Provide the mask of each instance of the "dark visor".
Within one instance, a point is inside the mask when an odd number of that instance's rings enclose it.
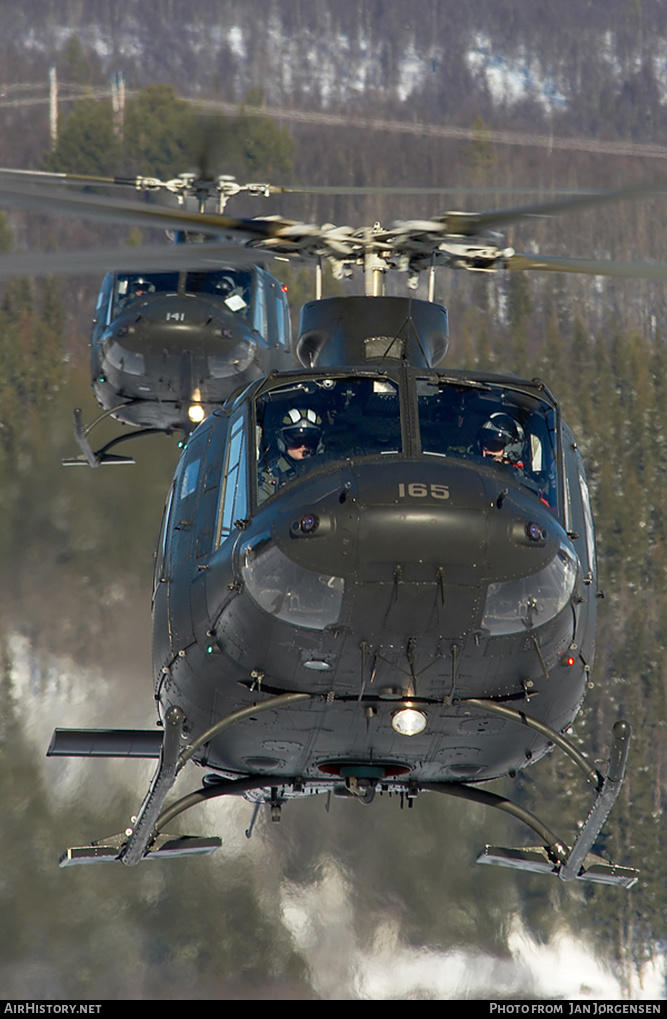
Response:
[[[507,439],[501,435],[485,434],[482,440],[482,447],[490,452],[494,453],[503,451],[507,443]]]
[[[319,430],[294,428],[295,429],[286,429],[282,432],[286,448],[298,448],[303,446],[315,452],[319,444],[320,436]]]

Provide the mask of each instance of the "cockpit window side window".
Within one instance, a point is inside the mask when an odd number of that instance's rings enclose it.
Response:
[[[593,518],[587,481],[582,467],[579,472],[579,482],[584,519],[584,531],[586,543],[588,572],[593,575],[597,569],[595,549],[595,535]]]
[[[153,582],[153,598],[155,598],[155,592],[162,579],[165,566],[167,534],[170,521],[171,509],[174,497],[175,488],[175,484],[172,482],[164,508],[157,551],[155,560]]]
[[[114,279],[113,274],[109,273],[104,277],[98,296],[95,312],[94,322],[107,325],[111,319],[111,313],[112,303],[111,296],[113,292]]]
[[[256,402],[257,442],[257,500],[260,505],[285,484],[325,464],[359,457],[396,454],[402,450],[399,390],[396,382],[385,377],[352,376],[334,377],[299,380],[278,386],[260,395]]]
[[[265,339],[267,335],[266,300],[264,285],[264,281],[259,271],[255,278],[255,284],[253,296],[252,315],[252,327],[257,332]]]
[[[224,468],[222,491],[216,531],[216,546],[220,545],[230,534],[237,520],[246,518],[248,510],[247,469],[246,451],[245,416],[240,411],[230,424]]]
[[[278,344],[288,350],[291,348],[291,323],[288,303],[285,291],[277,281],[270,282],[270,290],[273,297],[272,305],[275,318],[276,339]]]

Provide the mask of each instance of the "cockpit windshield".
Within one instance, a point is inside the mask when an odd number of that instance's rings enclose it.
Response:
[[[256,413],[258,444],[258,502],[262,503],[283,485],[326,462],[400,452],[402,448],[398,385],[394,381],[378,377],[351,377],[310,379],[281,385],[261,394],[256,401]]]
[[[118,315],[139,300],[156,295],[182,294],[197,295],[206,295],[219,298],[229,310],[247,319],[249,315],[253,277],[251,272],[228,269],[207,271],[137,273],[133,274],[125,273],[116,275],[112,317]]]
[[[556,447],[556,413],[549,404],[510,387],[460,380],[433,378],[421,378],[416,380],[422,453],[427,455],[481,460],[487,466],[505,475],[510,471],[513,478],[536,495],[555,513],[558,508],[558,497]]]
[[[398,382],[388,376],[357,375],[302,379],[280,384],[259,394],[255,403],[257,447],[257,500],[261,504],[282,486],[328,462],[403,453],[413,456],[471,461],[527,489],[557,515],[559,511],[557,412],[551,403],[510,384],[433,375],[412,377],[406,396],[406,408],[416,402],[419,431],[412,415],[402,424],[407,448],[403,446]]]

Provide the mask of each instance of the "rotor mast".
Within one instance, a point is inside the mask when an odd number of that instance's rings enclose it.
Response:
[[[365,296],[378,297],[384,296],[385,289],[384,282],[384,275],[386,267],[382,259],[373,251],[367,251],[364,256],[365,290]]]
[[[363,258],[365,281],[365,296],[380,297],[385,296],[385,285],[384,276],[388,267],[385,251],[381,252],[375,239],[377,235],[384,232],[380,223],[376,222],[372,227],[364,232],[363,245],[364,249]]]

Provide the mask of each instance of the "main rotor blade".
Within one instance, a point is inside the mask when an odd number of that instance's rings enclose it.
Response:
[[[277,236],[291,221],[267,219],[242,219],[211,213],[200,213],[143,204],[132,203],[114,199],[50,189],[28,189],[18,184],[0,181],[0,204],[59,214],[64,214],[93,219],[108,220],[118,223],[123,222],[138,226],[187,230],[217,234],[230,233],[239,236],[239,240],[261,240]]]
[[[0,255],[0,280],[6,280],[21,276],[74,276],[98,275],[111,271],[134,272],[176,270],[213,270],[222,266],[235,266],[247,264],[267,263],[271,256],[264,252],[226,244],[207,243],[174,245],[112,248],[57,252],[31,252]]]
[[[324,256],[344,264],[359,262],[371,249],[389,245],[395,253],[428,254],[429,244],[435,249],[445,241],[468,236],[475,237],[491,227],[537,216],[586,208],[626,198],[665,193],[663,186],[647,186],[581,195],[507,209],[476,213],[452,212],[428,221],[398,223],[389,231],[366,228],[356,231],[349,227],[320,226],[273,217],[243,219],[212,213],[200,213],[44,188],[26,189],[22,182],[0,179],[0,203],[35,210],[151,227],[196,231],[239,242],[237,250],[223,243],[221,259],[239,261],[231,252],[257,246],[257,261],[271,253],[301,255],[305,257]],[[539,269],[623,277],[665,279],[663,266],[550,256],[512,255],[503,260],[505,267],[512,269]],[[84,272],[110,268],[109,253],[101,252],[97,257],[89,256],[83,266],[77,256],[57,256],[57,266],[29,255],[20,270],[18,256],[10,256],[12,269],[6,268],[4,273]],[[152,263],[154,267],[192,264],[203,265],[212,253],[209,245],[207,254],[166,255],[161,251],[160,260]],[[138,264],[128,248],[116,264],[128,269]],[[143,261],[139,268],[148,268]]]
[[[549,195],[593,195],[603,193],[600,189],[522,187],[416,186],[354,186],[318,185],[311,186],[291,185],[266,185],[271,194],[315,194],[349,196],[376,195],[515,195],[540,194]],[[122,186],[140,190],[142,182],[151,181],[156,188],[170,182],[142,176],[132,177],[113,177],[51,171],[30,170],[17,168],[0,167],[0,178],[31,181],[37,183],[50,183],[79,185]],[[216,176],[212,175],[210,183],[215,183]]]
[[[505,269],[516,270],[558,271],[582,274],[627,278],[637,278],[667,280],[667,264],[632,263],[580,258],[571,258],[564,256],[536,256],[517,253],[508,257],[505,262]]]
[[[316,186],[310,187],[269,185],[270,194],[317,194],[346,196],[379,195],[499,195],[515,195],[538,194],[587,196],[607,193],[598,189],[592,189],[515,187],[511,188],[501,187],[478,187],[456,186],[447,187],[397,186]]]
[[[664,184],[660,185],[634,187],[610,191],[601,191],[578,195],[547,202],[542,202],[505,209],[483,211],[479,213],[455,212],[448,212],[442,217],[446,230],[453,235],[466,236],[475,236],[489,229],[536,217],[549,216],[576,210],[581,210],[624,199],[660,194],[667,194],[667,190]]]
[[[125,186],[137,187],[137,178],[109,177],[60,172],[17,169],[0,167],[0,179],[26,180],[34,183],[45,182],[76,185]]]
[[[27,189],[21,182],[0,178],[0,204],[69,215],[131,223],[136,225],[232,234],[241,241],[256,242],[285,235],[286,228],[297,228],[312,236],[319,228],[274,217],[262,219],[241,219],[213,213],[197,213],[157,206],[124,202],[119,200],[43,188]],[[452,211],[434,219],[442,231],[452,236],[476,236],[488,229],[530,218],[592,207],[622,199],[664,193],[664,187],[656,185],[577,195],[500,210],[490,210],[478,213]]]

